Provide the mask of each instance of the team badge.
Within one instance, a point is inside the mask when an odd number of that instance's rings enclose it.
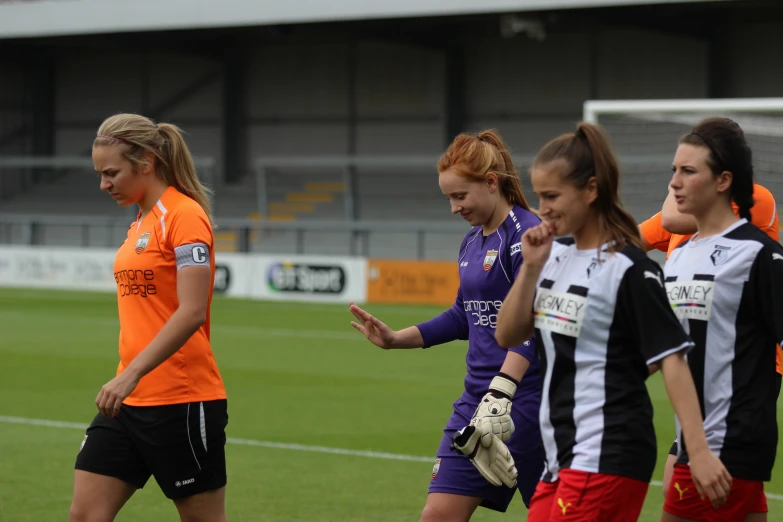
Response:
[[[710,256],[714,266],[720,265],[726,262],[728,258],[728,251],[732,248],[719,245],[715,245],[715,249]]]
[[[485,271],[489,271],[492,266],[497,258],[498,252],[497,250],[489,250],[486,254],[484,261],[483,267]]]
[[[152,234],[148,232],[144,232],[138,239],[136,243],[135,250],[137,254],[141,254],[145,250],[148,245],[151,235]]]
[[[432,481],[433,480],[435,479],[439,471],[440,464],[441,460],[440,458],[436,458],[431,477]]]
[[[602,267],[601,263],[597,258],[593,258],[590,264],[586,270],[588,279],[591,279],[595,275],[599,273]]]

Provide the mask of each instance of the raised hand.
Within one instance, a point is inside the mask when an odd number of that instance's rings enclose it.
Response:
[[[380,348],[387,349],[395,348],[396,333],[384,323],[355,304],[351,302],[350,309],[351,313],[355,316],[359,323],[352,321],[351,325],[360,332],[371,342]]]
[[[555,226],[554,222],[548,221],[543,221],[542,223],[525,231],[522,237],[521,253],[525,264],[540,267],[544,265],[548,260],[555,234]]]

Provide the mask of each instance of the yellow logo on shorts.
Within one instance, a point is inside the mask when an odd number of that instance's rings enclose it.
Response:
[[[571,506],[571,503],[565,504],[564,503],[562,499],[563,498],[558,498],[558,506],[561,508],[563,516],[565,516],[567,511],[567,508]]]
[[[686,491],[690,488],[681,489],[681,487],[678,482],[674,482],[674,488],[678,491],[679,495],[679,501],[683,500],[683,496]]]

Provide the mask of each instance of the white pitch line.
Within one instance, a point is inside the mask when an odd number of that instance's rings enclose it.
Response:
[[[370,451],[353,450],[338,448],[334,448],[296,444],[262,441],[247,439],[227,438],[228,443],[270,448],[323,453],[365,457],[371,458],[418,462],[434,463],[434,457],[426,457]]]
[[[382,459],[434,463],[434,457],[426,457],[371,451],[354,450],[338,448],[266,441],[236,438],[227,438],[227,442],[231,444],[289,450],[364,457]],[[6,423],[83,430],[88,429],[88,424],[40,419],[5,416],[0,416],[0,423]]]
[[[307,445],[255,440],[251,439],[227,438],[227,443],[231,444],[299,451],[303,451],[330,454],[354,456],[370,458],[432,463],[435,458],[381,452],[354,450]],[[5,416],[0,416],[0,423],[5,423],[84,430],[88,428],[88,424],[61,421]],[[767,492],[766,497],[772,500],[783,501],[783,495]],[[661,481],[651,481],[650,485],[659,487],[663,485]]]
[[[7,416],[0,416],[0,422],[17,424],[32,425],[36,425],[50,427],[76,429],[85,430],[88,426],[87,424],[41,419],[24,418]]]

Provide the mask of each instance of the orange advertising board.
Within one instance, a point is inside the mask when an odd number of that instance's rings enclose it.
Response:
[[[367,303],[408,304],[425,304],[449,306],[454,303],[459,286],[459,275],[457,262],[391,260],[369,259],[367,267]]]

